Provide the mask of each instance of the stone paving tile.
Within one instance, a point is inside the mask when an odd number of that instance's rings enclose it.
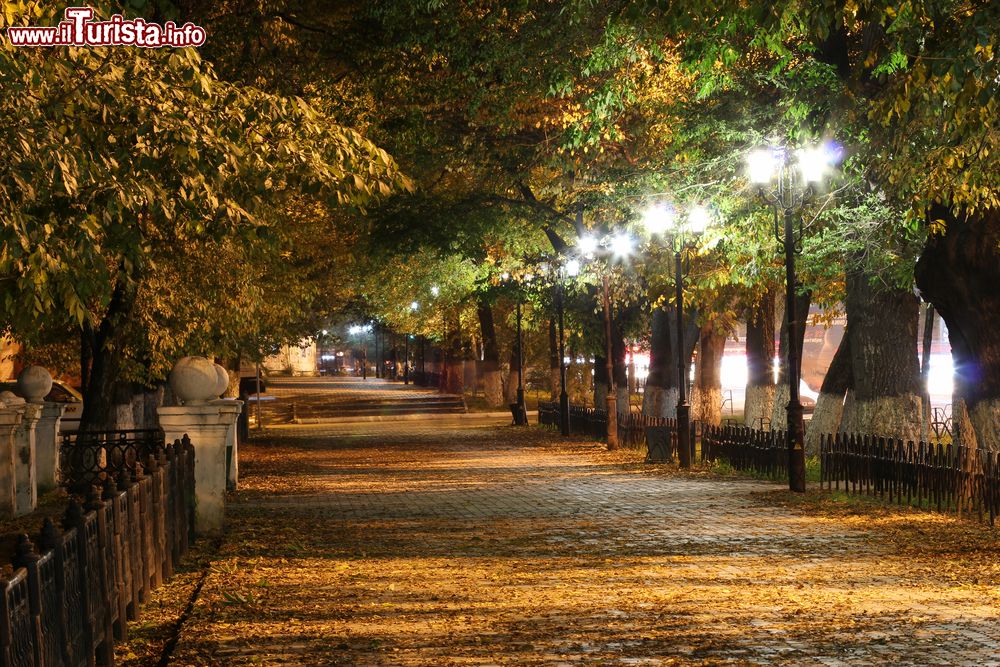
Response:
[[[175,654],[177,664],[446,665],[692,664],[781,665],[1000,665],[1000,595],[986,587],[953,580],[928,561],[893,554],[877,533],[794,513],[761,500],[759,494],[775,485],[683,475],[673,469],[614,465],[576,449],[554,446],[551,434],[490,424],[433,418],[419,422],[281,428],[245,450],[244,483],[230,507],[230,532]]]

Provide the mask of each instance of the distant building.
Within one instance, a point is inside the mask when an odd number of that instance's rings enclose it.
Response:
[[[282,346],[279,352],[264,359],[262,367],[268,374],[277,375],[308,376],[319,376],[319,359],[316,339],[307,338],[300,341],[298,345],[288,345]]]

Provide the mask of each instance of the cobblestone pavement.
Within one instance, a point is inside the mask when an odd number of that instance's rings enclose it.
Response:
[[[332,376],[328,377],[276,377],[267,379],[260,406],[262,422],[268,426],[285,423],[293,419],[305,422],[321,421],[325,422],[378,413],[380,409],[395,412],[417,412],[429,410],[442,403],[461,408],[461,397],[442,394],[435,389],[372,378],[365,380],[351,376]]]
[[[453,417],[410,422],[281,428],[245,448],[242,486],[230,504],[230,529],[174,652],[174,664],[440,665],[603,664],[1000,665],[1000,600],[997,563],[982,563],[980,580],[950,566],[956,555],[938,540],[938,525],[919,512],[904,515],[907,522],[928,521],[926,552],[899,552],[895,523],[871,525],[793,511],[775,501],[785,496],[775,485],[624,463],[589,443],[560,443],[551,433]]]

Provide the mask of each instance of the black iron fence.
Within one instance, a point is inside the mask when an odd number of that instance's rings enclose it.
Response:
[[[876,496],[892,502],[945,511],[975,514],[981,519],[987,517],[992,526],[1000,509],[1000,453],[993,451],[971,450],[966,447],[952,444],[944,445],[854,434],[825,435],[821,440],[821,479],[828,489],[844,490],[849,493]]]
[[[656,417],[634,412],[624,413],[618,412],[617,417],[617,428],[619,442],[621,446],[639,448],[646,445],[650,450],[656,448],[659,452],[658,460],[669,459],[676,455],[677,447],[677,431],[676,420],[668,418]],[[605,439],[607,434],[607,410],[575,405],[569,405],[569,434],[574,435],[583,435],[598,439]],[[559,402],[539,402],[538,407],[539,424],[560,427]]]
[[[127,621],[136,618],[140,604],[149,600],[151,591],[172,575],[175,564],[187,553],[193,520],[194,474],[194,450],[187,437],[166,447],[162,444],[156,453],[127,464],[140,445],[125,447],[121,464],[105,462],[99,474],[104,487],[92,486],[83,504],[75,499],[70,502],[60,528],[47,519],[37,540],[39,551],[26,534],[19,537],[13,574],[0,578],[0,665],[15,667],[78,667],[114,664],[113,644],[126,638]],[[80,479],[77,474],[69,474],[68,479]]]
[[[785,431],[765,431],[745,427],[729,425],[725,426],[704,426],[701,435],[702,461],[707,462],[723,461],[737,471],[751,471],[775,478],[787,476],[788,464],[788,452]]]
[[[63,433],[60,449],[60,484],[72,492],[85,494],[93,484],[103,484],[103,480],[109,477],[117,480],[122,470],[134,470],[136,463],[145,463],[151,455],[158,460],[165,448],[164,432],[158,429],[77,432]]]

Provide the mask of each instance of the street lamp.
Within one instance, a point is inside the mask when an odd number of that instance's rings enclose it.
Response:
[[[609,271],[602,271],[602,301],[604,313],[606,342],[606,365],[608,381],[607,410],[607,449],[612,450],[618,449],[617,423],[617,400],[613,369],[613,357]],[[624,262],[634,253],[635,241],[627,232],[619,232],[602,240],[590,235],[583,236],[577,242],[577,250],[582,259],[606,258],[612,262]]]
[[[693,206],[685,216],[678,215],[674,208],[665,204],[658,204],[647,210],[644,216],[644,223],[649,234],[664,236],[672,232],[674,239],[676,302],[678,393],[678,402],[676,407],[678,452],[679,464],[681,468],[690,468],[693,457],[693,442],[690,432],[690,407],[687,397],[687,389],[689,362],[684,356],[683,293],[683,269],[682,252],[694,248],[694,240],[707,229],[712,217],[710,210],[702,205]],[[688,235],[694,238],[688,240]]]
[[[543,271],[549,273],[553,279],[556,289],[555,303],[557,308],[559,372],[560,384],[559,407],[559,415],[560,433],[564,436],[570,435],[569,412],[569,399],[567,389],[565,354],[564,311],[565,283],[568,278],[573,278],[579,275],[581,268],[581,262],[575,258],[556,257],[550,262],[545,263]]]
[[[404,385],[409,385],[409,342],[412,336],[404,333],[404,374],[403,372]],[[410,309],[411,313],[415,313],[419,308],[419,303],[415,300],[410,303]]]
[[[789,477],[789,486],[792,491],[804,492],[806,488],[803,411],[799,394],[800,372],[800,357],[797,345],[799,324],[795,310],[796,279],[794,261],[795,254],[801,251],[803,232],[801,209],[814,197],[816,185],[822,182],[839,155],[828,146],[810,146],[792,152],[782,147],[768,147],[755,150],[747,156],[748,176],[757,189],[758,197],[775,211],[774,230],[777,241],[783,247],[786,273],[786,319],[788,335],[787,374],[789,389],[789,402],[787,406],[787,437]],[[783,231],[779,223],[779,212],[783,220]],[[797,232],[794,224],[797,217],[799,223]]]

